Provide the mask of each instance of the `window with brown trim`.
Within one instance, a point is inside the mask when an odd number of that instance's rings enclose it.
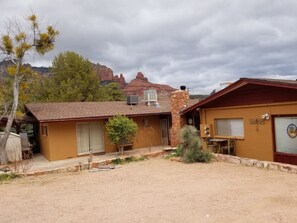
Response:
[[[41,126],[41,135],[44,136],[48,136],[48,130],[47,126]]]
[[[233,119],[216,119],[215,121],[216,131],[216,135],[221,136],[225,136],[244,137],[244,128],[243,119],[237,118]]]
[[[142,119],[142,126],[145,127],[149,127],[150,126],[149,123],[149,119],[145,118],[146,119]]]

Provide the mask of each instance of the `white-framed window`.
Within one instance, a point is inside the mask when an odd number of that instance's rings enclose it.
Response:
[[[215,119],[215,130],[216,135],[221,136],[229,136],[240,137],[244,137],[244,128],[243,119],[239,118],[233,118],[231,119]]]

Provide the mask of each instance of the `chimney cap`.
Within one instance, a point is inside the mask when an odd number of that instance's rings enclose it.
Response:
[[[180,91],[181,90],[185,91],[186,90],[186,86],[185,85],[181,85],[180,87]]]

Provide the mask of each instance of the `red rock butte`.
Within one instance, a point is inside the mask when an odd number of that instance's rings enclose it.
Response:
[[[125,95],[137,95],[141,97],[143,97],[143,92],[146,90],[156,90],[158,94],[158,99],[160,100],[163,98],[169,98],[171,93],[172,92],[176,90],[177,89],[170,87],[172,86],[162,84],[158,84],[149,82],[147,78],[140,72],[138,72],[135,79],[131,80],[131,82],[125,86],[124,91]]]
[[[123,90],[126,96],[131,95],[136,95],[142,97],[145,90],[156,90],[158,94],[158,99],[160,100],[171,97],[170,96],[171,92],[175,91],[176,89],[171,87],[171,86],[163,84],[158,84],[149,82],[148,78],[144,76],[144,74],[140,72],[137,73],[136,78],[131,81],[130,83],[126,83],[125,79],[123,74],[118,75],[114,75],[113,70],[108,67],[104,65],[96,64],[94,66],[94,71],[95,69],[97,75],[101,82],[114,82],[119,83],[119,84]]]

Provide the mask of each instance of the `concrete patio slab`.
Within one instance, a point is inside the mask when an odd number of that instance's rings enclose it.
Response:
[[[44,172],[50,172],[54,170],[73,168],[79,165],[84,166],[88,164],[89,155],[66,159],[64,160],[53,161],[49,161],[41,154],[35,154],[31,160],[32,162],[30,163],[31,167],[26,174],[33,174],[37,172],[39,173]],[[103,155],[99,155],[93,154],[92,163],[95,164],[101,163],[105,161],[109,161],[113,159],[119,158],[123,158],[131,156],[140,155],[146,155],[150,156],[150,154],[161,154],[162,152],[166,153],[166,152],[171,150],[171,146],[160,146],[154,147],[137,149],[129,150],[125,151],[123,155],[120,156],[118,152],[112,153],[108,153]]]

